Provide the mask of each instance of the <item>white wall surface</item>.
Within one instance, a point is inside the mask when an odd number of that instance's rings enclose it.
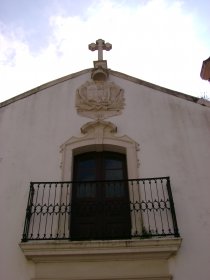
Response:
[[[210,278],[210,205],[209,201],[210,193],[210,108],[179,98],[115,76],[111,75],[109,79],[124,89],[126,105],[122,115],[107,119],[117,125],[119,135],[127,135],[141,145],[138,157],[140,162],[139,171],[139,177],[153,177],[170,176],[179,229],[183,242],[178,254],[171,262],[171,272],[174,276],[174,280],[187,279],[193,280]],[[75,94],[77,88],[90,79],[90,72],[55,85],[4,107],[0,108],[0,202],[0,249],[0,279],[9,280],[29,280],[33,275],[33,264],[27,262],[19,246],[24,223],[30,181],[57,181],[61,179],[61,172],[60,165],[61,161],[60,146],[71,137],[80,135],[80,127],[90,120],[77,114],[75,107]]]

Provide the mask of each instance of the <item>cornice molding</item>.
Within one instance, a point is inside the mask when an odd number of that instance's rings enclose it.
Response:
[[[54,262],[70,260],[81,261],[103,261],[108,259],[111,260],[120,260],[159,259],[167,259],[176,254],[181,244],[181,238],[161,238],[157,239],[124,240],[102,241],[35,241],[19,244],[26,258],[35,262]]]

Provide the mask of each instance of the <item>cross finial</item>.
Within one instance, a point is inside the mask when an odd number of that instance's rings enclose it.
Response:
[[[94,43],[89,44],[89,50],[93,51],[98,50],[98,60],[103,60],[103,50],[104,50],[108,51],[112,49],[112,45],[111,44],[107,42],[106,44],[105,41],[101,39],[98,39],[96,42],[96,44]]]

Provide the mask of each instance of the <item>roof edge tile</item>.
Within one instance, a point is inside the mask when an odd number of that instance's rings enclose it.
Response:
[[[198,104],[201,105],[199,101],[201,99],[198,97],[196,97],[189,95],[176,91],[151,83],[120,72],[109,69],[109,73],[114,76],[142,85],[153,89],[160,92],[166,93],[170,95],[190,101]],[[51,81],[41,85],[23,93],[16,96],[0,103],[0,108],[4,107],[10,104],[25,98],[29,96],[37,93],[45,89],[60,83],[79,76],[80,75],[85,74],[92,71],[93,69],[94,68],[89,68],[87,69],[73,73]]]
[[[151,88],[158,91],[162,92],[178,97],[192,102],[197,103],[200,98],[189,95],[176,91],[160,86],[146,81],[142,80],[138,78],[133,77],[126,74],[111,70],[110,69],[110,74],[111,74],[117,77],[122,78],[135,83]]]

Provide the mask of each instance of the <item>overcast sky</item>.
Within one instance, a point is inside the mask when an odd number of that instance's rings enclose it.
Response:
[[[112,44],[112,50],[104,54],[104,59],[108,60],[108,67],[114,70],[184,93],[200,97],[204,95],[210,96],[210,83],[200,79],[201,62],[210,56],[210,22],[209,18],[210,0],[184,0],[180,1],[170,0],[0,0],[0,102],[52,80],[93,66],[93,60],[97,60],[97,53],[88,50],[88,44],[100,38]]]

